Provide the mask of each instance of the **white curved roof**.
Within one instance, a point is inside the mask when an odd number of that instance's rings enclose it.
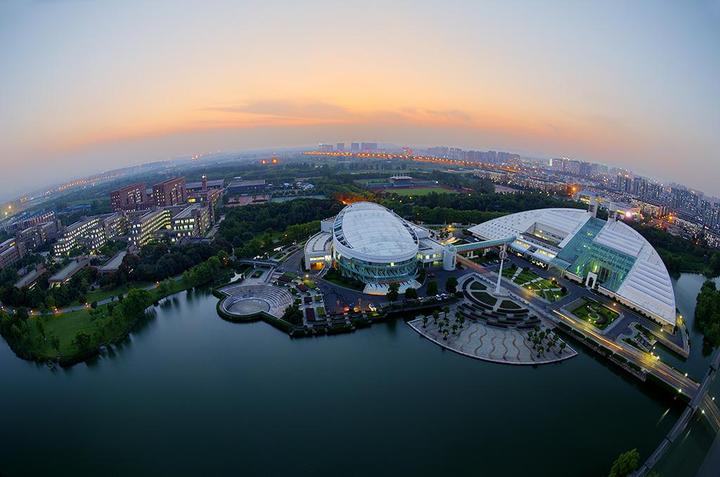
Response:
[[[649,242],[630,226],[620,221],[610,221],[605,223],[593,240],[594,243],[636,258],[631,269],[615,293],[621,298],[647,313],[673,325],[676,321],[676,308],[672,282],[663,261]],[[519,237],[524,234],[540,229],[551,231],[560,239],[557,248],[563,248],[591,217],[591,213],[578,209],[538,209],[507,215],[475,226],[468,229],[474,234],[488,240],[504,238],[515,235]],[[515,246],[518,250],[523,247]]]
[[[633,267],[617,291],[618,295],[653,314],[674,325],[676,321],[676,309],[675,298],[671,279],[664,263],[659,255],[652,245],[634,229],[621,221],[608,222],[595,239],[596,242],[624,252],[637,258]]]
[[[385,263],[394,261],[399,262],[416,257],[418,250],[418,239],[412,227],[404,220],[383,206],[369,202],[359,202],[347,206],[337,215],[333,228],[333,246],[343,255],[371,262]]]
[[[469,229],[472,233],[489,240],[499,239],[521,234],[527,232],[537,224],[556,230],[567,237],[579,230],[592,215],[588,212],[580,209],[558,208],[549,208],[545,209],[537,209],[511,214],[476,225]]]

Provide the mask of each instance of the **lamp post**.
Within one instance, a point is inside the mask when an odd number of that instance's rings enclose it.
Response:
[[[496,295],[501,293],[501,283],[504,260],[507,257],[506,246],[507,245],[503,244],[499,254],[501,259],[495,291]]]

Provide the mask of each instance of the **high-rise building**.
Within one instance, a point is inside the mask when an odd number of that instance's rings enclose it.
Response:
[[[110,200],[113,211],[130,211],[141,210],[147,206],[146,189],[146,185],[143,183],[135,183],[113,191],[110,194]]]
[[[592,164],[585,162],[580,162],[579,165],[579,175],[582,177],[590,177],[593,175],[593,171]]]
[[[351,145],[351,152],[355,153],[360,151],[360,143],[354,142],[352,142]]]
[[[335,149],[336,151],[343,152],[345,151],[345,143],[344,143],[340,142],[342,143],[337,143]]]
[[[367,142],[361,142],[360,147],[361,151],[366,152],[374,152],[378,150],[378,145],[377,143]]]
[[[179,205],[186,202],[185,179],[182,177],[176,177],[154,185],[153,188],[153,201],[156,206],[161,207],[165,207]]]
[[[616,178],[616,189],[620,192],[626,193],[630,193],[632,189],[632,178],[627,174],[618,174]]]
[[[318,150],[321,152],[332,152],[333,150],[333,145],[331,144],[320,143],[318,146]]]

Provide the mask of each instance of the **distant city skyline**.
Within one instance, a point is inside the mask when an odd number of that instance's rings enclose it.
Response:
[[[111,169],[208,151],[299,146],[353,139],[405,145],[446,145],[470,149],[510,151],[533,157],[565,157],[626,168],[720,196],[720,95],[715,84],[720,75],[720,2],[556,2],[541,5],[528,2],[414,2],[385,4],[380,2],[127,2],[112,4],[68,0],[61,2],[5,2],[0,5],[0,63],[4,65],[0,114],[0,183],[4,198],[46,184]]]

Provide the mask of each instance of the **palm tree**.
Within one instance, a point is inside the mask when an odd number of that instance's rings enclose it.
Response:
[[[438,310],[434,310],[436,311],[433,311],[433,317],[435,324],[438,324],[439,317],[440,315]]]

